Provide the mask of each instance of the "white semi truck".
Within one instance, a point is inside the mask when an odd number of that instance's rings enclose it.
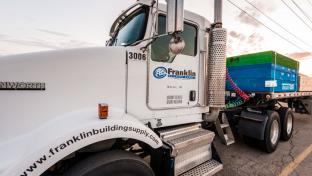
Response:
[[[224,105],[225,63],[226,31],[221,26],[221,0],[216,1],[217,12],[216,21],[212,24],[202,16],[183,10],[183,0],[167,0],[167,7],[153,0],[139,0],[120,15],[113,24],[110,31],[111,38],[107,43],[107,47],[86,48],[43,52],[2,57],[0,61],[0,125],[0,175],[7,176],[56,175],[163,175],[179,175],[212,174],[222,169],[222,164],[218,160],[211,146],[215,133],[204,128],[203,119],[212,119]]]
[[[163,5],[154,0],[138,0],[134,5],[123,11],[113,24],[110,31],[111,38],[106,47],[86,48],[43,52],[0,57],[0,176],[62,175],[77,176],[119,175],[135,176],[140,175],[175,176],[202,175],[213,175],[222,169],[223,165],[213,144],[215,133],[209,129],[215,129],[226,144],[233,144],[234,140],[226,117],[231,118],[230,124],[237,127],[236,119],[241,119],[238,125],[242,134],[260,140],[266,151],[271,152],[275,150],[282,132],[285,140],[291,137],[293,125],[293,115],[289,108],[275,108],[279,101],[287,101],[290,107],[299,112],[312,114],[311,92],[295,93],[251,94],[255,102],[265,102],[254,107],[252,102],[248,106],[225,111],[226,47],[226,31],[222,26],[222,0],[215,0],[215,15],[213,24],[202,16],[183,10],[183,0],[167,0],[167,6]]]

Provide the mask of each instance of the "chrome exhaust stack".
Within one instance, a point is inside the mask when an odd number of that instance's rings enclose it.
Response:
[[[222,28],[222,0],[215,0],[214,3],[214,24],[221,24],[220,28],[221,26]]]
[[[222,28],[222,0],[215,0],[214,3],[214,22],[210,30],[208,60],[208,79],[207,98],[207,103],[210,108],[210,113],[204,115],[204,120],[209,121],[215,121],[218,116],[221,109],[225,107],[225,94],[226,72],[226,49],[227,33],[226,29]]]

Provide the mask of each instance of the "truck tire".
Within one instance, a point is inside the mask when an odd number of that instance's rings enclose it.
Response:
[[[262,146],[265,151],[269,153],[271,153],[275,151],[278,145],[281,132],[280,133],[281,126],[279,114],[275,111],[267,111],[268,118],[265,129],[264,135],[264,139],[262,142]]]
[[[285,141],[287,141],[291,138],[293,131],[294,114],[290,108],[282,107],[278,110],[281,120],[281,139]]]
[[[120,150],[111,151],[100,153],[94,155],[81,161],[68,170],[64,175],[67,176],[111,176],[137,176],[139,175],[154,176],[154,172],[150,167],[144,160],[132,153]]]

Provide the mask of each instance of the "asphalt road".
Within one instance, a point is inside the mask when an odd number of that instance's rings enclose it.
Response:
[[[292,137],[288,142],[280,141],[277,149],[274,153],[268,154],[255,147],[248,146],[241,138],[236,139],[236,143],[229,146],[223,145],[217,138],[215,144],[224,165],[224,169],[216,175],[219,176],[271,176],[280,175],[282,172],[287,173],[291,176],[312,176],[312,153],[306,151],[312,147],[312,117],[305,115],[295,114],[294,132]],[[296,167],[291,167],[295,165]]]

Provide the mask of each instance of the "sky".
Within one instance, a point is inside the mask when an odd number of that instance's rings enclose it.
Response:
[[[0,55],[7,55],[58,49],[74,48],[98,46],[104,46],[106,41],[109,37],[109,32],[110,26],[120,13],[132,4],[137,0],[33,0],[0,0]],[[300,61],[300,72],[312,76],[312,0],[224,0],[223,5],[223,26],[228,29],[228,44],[227,55],[230,56],[268,50],[274,50],[282,54],[290,56]],[[213,0],[184,0],[186,9],[199,14],[207,18],[208,20],[213,21]],[[270,29],[257,22],[228,2],[232,2],[253,16],[260,21]],[[301,17],[299,18],[284,4],[285,3]],[[248,3],[249,2],[262,11],[264,15]],[[268,19],[271,18],[279,24],[277,25]]]

